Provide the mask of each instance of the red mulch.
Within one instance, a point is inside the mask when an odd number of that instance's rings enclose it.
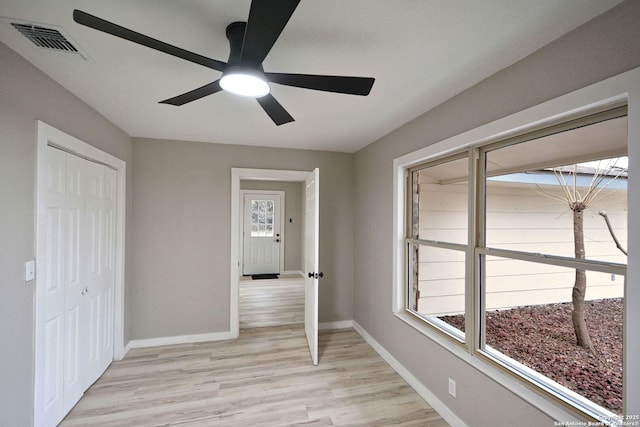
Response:
[[[571,320],[571,303],[566,303],[524,307],[487,313],[486,341],[488,345],[611,411],[617,414],[622,414],[622,354],[623,332],[623,299],[609,299],[588,302],[585,309],[585,316],[594,348],[594,353],[577,346]],[[444,316],[440,319],[464,331],[464,316]]]

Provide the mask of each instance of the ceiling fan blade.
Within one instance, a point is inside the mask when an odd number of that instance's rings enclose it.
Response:
[[[270,94],[261,97],[256,99],[263,109],[268,114],[275,124],[279,126],[290,122],[294,121],[293,117],[288,113],[274,97]]]
[[[256,66],[260,66],[276,41],[301,0],[253,0],[251,6],[246,28],[242,49],[241,58],[242,63]]]
[[[215,93],[223,89],[220,87],[219,80],[216,81],[201,87],[177,96],[172,98],[161,101],[158,103],[180,106],[193,101],[200,99],[204,97]]]
[[[73,10],[73,17],[74,21],[80,24],[124,39],[159,51],[206,67],[220,71],[224,71],[226,67],[226,63],[203,56],[169,44],[131,30],[79,10]]]
[[[270,82],[297,87],[339,93],[365,96],[370,93],[375,80],[374,78],[362,77],[338,76],[297,74],[277,73],[264,73]]]

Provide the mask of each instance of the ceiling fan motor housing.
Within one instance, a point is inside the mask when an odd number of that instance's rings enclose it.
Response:
[[[230,44],[230,49],[229,58],[220,80],[220,84],[224,90],[229,91],[237,95],[251,97],[255,98],[263,96],[270,92],[270,87],[261,64],[250,57],[245,53],[243,56],[243,46],[247,22],[233,22],[226,27],[226,35]]]
[[[226,27],[226,36],[229,41],[230,49],[229,57],[227,62],[228,66],[240,65],[241,61],[241,57],[244,38],[247,22],[233,22]],[[261,64],[252,63],[249,58],[245,58],[242,65],[249,65],[258,68],[263,72]]]

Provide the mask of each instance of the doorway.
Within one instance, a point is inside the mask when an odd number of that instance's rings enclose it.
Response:
[[[317,364],[318,294],[318,278],[323,276],[318,270],[319,220],[319,168],[312,171],[297,171],[232,168],[231,193],[231,233],[230,276],[230,334],[237,338],[240,332],[239,321],[239,285],[242,274],[242,211],[243,201],[241,195],[241,181],[246,180],[269,181],[288,181],[304,183],[305,187],[304,206],[304,251],[305,269],[303,273],[305,301],[305,331],[313,364]]]

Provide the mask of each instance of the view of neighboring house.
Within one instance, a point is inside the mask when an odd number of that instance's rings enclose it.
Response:
[[[572,214],[566,203],[562,203],[563,191],[553,170],[538,170],[490,177],[487,183],[487,246],[492,247],[569,257],[573,256],[574,247]],[[491,310],[530,305],[570,302],[575,273],[572,269],[556,266],[528,264],[513,260],[488,259],[486,269],[488,288],[486,292],[486,309]],[[462,253],[443,249],[424,248],[421,252],[420,266],[418,311],[429,317],[464,313],[464,257]],[[622,246],[627,245],[627,176],[604,179],[603,190],[595,203],[585,212],[584,221],[586,257],[606,262],[626,264],[628,258],[617,249],[605,221],[598,211],[605,211]],[[432,240],[466,239],[468,194],[466,183],[434,184],[427,174],[421,174],[420,235]],[[622,297],[624,292],[624,277],[592,271],[588,273],[587,300]],[[577,190],[584,192],[593,178],[596,168],[583,168],[578,173]]]

